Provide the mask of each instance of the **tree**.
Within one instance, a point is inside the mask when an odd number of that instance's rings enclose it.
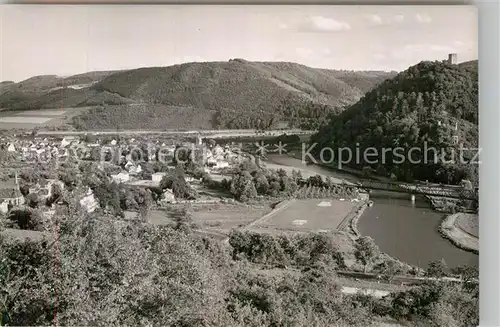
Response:
[[[355,241],[355,251],[354,253],[356,258],[364,267],[364,272],[366,273],[369,264],[379,255],[380,251],[378,247],[372,238],[368,236],[364,236],[359,238]]]
[[[236,199],[244,202],[257,196],[257,191],[254,184],[252,175],[248,171],[244,171],[234,175],[232,180],[230,189],[232,194]]]
[[[171,189],[175,178],[174,177],[174,176],[170,174],[166,174],[168,175],[163,176],[160,182],[159,186],[162,190]]]
[[[462,280],[463,289],[474,294],[476,296],[478,296],[479,288],[479,282],[478,284],[479,276],[479,271],[477,267],[471,266],[460,266],[452,269],[452,273],[459,276]]]
[[[49,207],[50,206],[57,201],[62,198],[63,194],[63,190],[59,184],[57,183],[55,183],[51,185],[51,195],[48,199],[47,197],[46,203]]]
[[[77,185],[79,180],[79,171],[75,168],[66,168],[68,169],[64,169],[59,172],[59,178],[65,185],[69,187],[73,187]]]
[[[23,169],[20,174],[19,177],[23,180],[29,183],[34,183],[38,182],[40,178],[40,174],[34,169]]]
[[[364,166],[362,170],[362,173],[365,178],[367,178],[371,177],[374,171],[373,170],[370,166]]]
[[[12,227],[21,229],[26,230],[40,231],[44,231],[46,226],[45,227],[45,222],[42,214],[38,210],[30,209],[19,209],[10,211],[7,217],[10,222],[13,226]]]
[[[444,259],[440,259],[442,260],[433,261],[429,263],[426,273],[427,276],[431,277],[440,278],[446,276],[448,272],[448,267]]]
[[[32,208],[37,208],[39,205],[40,204],[40,200],[37,194],[35,193],[31,193],[27,195],[26,200],[28,206]]]
[[[264,173],[260,171],[256,173],[255,180],[255,187],[259,195],[260,194],[267,194],[269,191],[269,184],[267,178]]]
[[[392,282],[392,281],[396,275],[402,273],[403,271],[400,265],[396,261],[392,260],[387,260],[385,261],[384,261],[376,267],[376,270],[380,272],[383,276],[386,281]]]

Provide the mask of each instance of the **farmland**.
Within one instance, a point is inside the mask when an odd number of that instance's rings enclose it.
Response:
[[[194,216],[193,221],[204,229],[212,230],[224,233],[228,233],[233,229],[242,227],[258,219],[272,210],[270,204],[254,205],[228,204],[204,204],[194,206]]]
[[[254,205],[236,204],[208,203],[206,204],[192,204],[192,222],[201,229],[224,234],[228,234],[233,229],[242,227],[260,218],[272,210],[270,204]],[[164,210],[154,210],[149,213],[148,218],[149,222],[156,225],[163,225],[171,223],[176,214],[176,210],[186,206],[183,204],[176,204]]]
[[[58,128],[69,127],[72,117],[76,116],[89,109],[90,108],[83,107],[81,108],[49,109],[21,111],[2,111],[0,114],[0,130],[9,130],[26,129],[30,130],[40,128]]]

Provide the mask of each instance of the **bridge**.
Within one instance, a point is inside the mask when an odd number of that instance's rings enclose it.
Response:
[[[478,190],[466,190],[460,187],[446,186],[436,186],[425,184],[415,184],[391,182],[387,182],[371,180],[363,180],[355,184],[358,188],[369,190],[375,190],[405,193],[411,194],[413,200],[415,195],[419,194],[421,195],[441,197],[452,198],[466,200],[471,200],[478,201]]]

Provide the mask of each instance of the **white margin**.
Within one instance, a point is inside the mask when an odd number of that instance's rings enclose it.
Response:
[[[500,223],[499,219],[500,211],[500,111],[500,88],[499,77],[500,67],[499,63],[500,55],[499,46],[500,28],[499,19],[500,5],[497,0],[477,1],[478,12],[479,76],[479,143],[482,150],[479,171],[480,188],[479,207],[480,216],[479,221],[480,248],[479,263],[480,299],[479,303],[480,317],[480,327],[500,327],[500,285],[499,281],[500,271]]]

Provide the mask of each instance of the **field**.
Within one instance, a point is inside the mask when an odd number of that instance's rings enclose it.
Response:
[[[26,129],[31,130],[36,128],[40,129],[47,128],[54,128],[66,126],[71,122],[72,117],[80,114],[89,109],[88,107],[84,107],[80,108],[49,109],[21,111],[2,111],[0,114],[0,130]]]
[[[173,221],[172,217],[169,212],[164,211],[160,210],[151,210],[148,214],[148,222],[154,225],[168,225],[172,223],[173,223]]]
[[[240,228],[260,218],[271,211],[270,205],[262,204],[264,205],[222,204],[204,204],[193,206],[194,210],[194,222],[199,225],[204,229],[225,233],[229,233],[233,229]]]
[[[280,210],[264,218],[254,225],[255,228],[261,228],[278,230],[283,231],[310,232],[316,232],[335,231],[349,213],[355,209],[358,204],[347,201],[331,200],[309,199],[307,200],[296,200],[285,206]]]
[[[231,230],[242,227],[260,218],[272,210],[270,204],[255,205],[233,204],[207,203],[205,204],[192,204],[193,214],[193,223],[203,230],[210,232],[220,233],[228,235]],[[148,217],[149,222],[155,225],[164,225],[173,222],[173,218],[176,213],[176,209],[182,208],[185,204],[176,204],[164,210],[153,210],[149,212]]]

